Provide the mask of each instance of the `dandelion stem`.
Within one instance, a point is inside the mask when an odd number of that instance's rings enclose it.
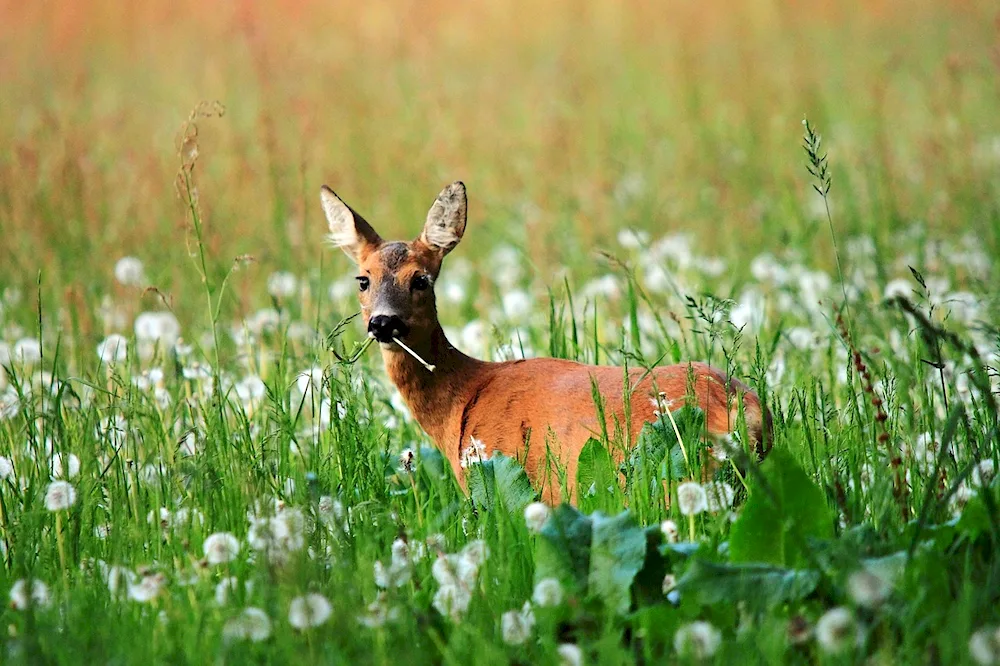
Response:
[[[401,347],[407,352],[430,372],[434,372],[436,366],[432,364],[429,364],[425,361],[413,350],[396,337],[393,337],[393,341]]]

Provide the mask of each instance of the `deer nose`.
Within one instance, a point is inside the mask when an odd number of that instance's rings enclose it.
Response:
[[[370,333],[374,336],[376,340],[382,343],[386,343],[391,342],[393,338],[401,338],[406,336],[409,332],[409,328],[398,315],[378,315],[371,318],[368,327]]]

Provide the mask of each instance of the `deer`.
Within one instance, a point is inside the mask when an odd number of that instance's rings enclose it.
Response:
[[[444,258],[459,244],[466,230],[468,205],[465,184],[456,181],[443,189],[430,207],[421,233],[414,241],[386,241],[330,188],[323,184],[320,195],[332,245],[341,248],[358,266],[357,284],[362,318],[369,337],[379,344],[386,371],[416,421],[449,462],[464,491],[466,487],[463,465],[497,451],[520,461],[543,501],[553,506],[566,498],[552,463],[569,479],[568,500],[574,503],[578,455],[590,438],[603,431],[595,404],[594,390],[603,402],[604,432],[613,432],[616,425],[628,432],[627,442],[633,442],[645,424],[657,420],[660,410],[694,403],[704,411],[708,437],[721,438],[734,434],[741,414],[752,451],[762,459],[770,449],[772,437],[771,417],[756,393],[744,383],[703,362],[696,361],[647,369],[589,365],[564,359],[544,358],[490,362],[474,358],[457,349],[447,338],[438,318],[434,289]]]

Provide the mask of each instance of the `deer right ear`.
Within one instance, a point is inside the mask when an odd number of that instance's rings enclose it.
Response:
[[[332,244],[340,248],[357,263],[361,262],[363,254],[368,252],[369,248],[381,244],[382,240],[370,225],[359,215],[339,198],[337,194],[327,186],[323,185],[320,192],[321,201],[328,223],[330,232],[329,239]]]
[[[443,256],[452,250],[459,242],[464,234],[467,220],[467,200],[466,189],[463,183],[456,181],[442,190],[427,214],[426,222],[420,237],[421,242],[435,249]]]

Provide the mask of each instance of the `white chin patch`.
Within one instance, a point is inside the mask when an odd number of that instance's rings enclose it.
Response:
[[[399,349],[395,342],[379,342],[380,347],[384,350],[388,350]]]

